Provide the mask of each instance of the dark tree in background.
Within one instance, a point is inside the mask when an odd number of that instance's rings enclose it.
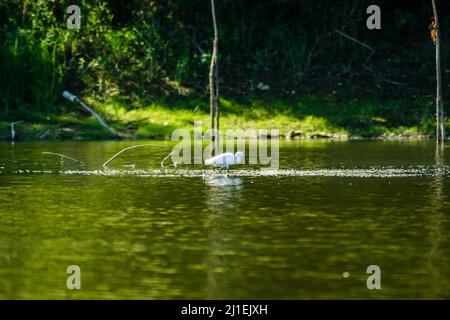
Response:
[[[245,107],[231,110],[238,115],[259,104],[257,99],[266,99],[267,105],[282,109],[301,119],[308,116],[325,118],[337,127],[361,129],[369,126],[408,127],[419,125],[427,133],[435,131],[435,104],[429,96],[436,87],[435,52],[426,32],[432,15],[430,1],[416,0],[403,1],[379,0],[222,0],[218,1],[192,0],[97,0],[74,0],[83,13],[81,30],[68,30],[65,25],[67,3],[60,1],[15,0],[0,1],[0,119],[9,121],[45,119],[49,116],[65,113],[60,90],[68,90],[107,104],[110,99],[120,99],[126,109],[144,107],[157,102],[165,106],[199,110],[212,113],[211,126],[217,131],[219,114],[230,114],[230,102],[236,102]],[[449,58],[449,34],[440,32],[437,47],[441,72],[438,83],[447,84],[450,77]],[[366,26],[366,8],[372,4],[378,5],[382,11],[382,30],[368,30]],[[439,30],[450,30],[450,1],[439,1]],[[448,111],[447,92],[441,84],[438,96],[440,128],[443,124],[443,109]],[[221,103],[219,107],[218,51],[217,46],[220,33],[220,80],[228,85],[220,87]],[[372,50],[346,38],[342,34],[368,45]],[[261,83],[270,90],[259,90]]]

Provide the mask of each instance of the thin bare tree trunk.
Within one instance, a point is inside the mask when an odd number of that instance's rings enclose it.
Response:
[[[216,133],[215,128],[216,117],[218,114],[219,109],[218,108],[218,82],[217,61],[218,39],[218,35],[216,19],[215,8],[214,0],[211,0],[211,5],[213,24],[214,30],[213,51],[211,59],[210,71],[209,75],[210,97],[210,106],[211,128],[211,140],[215,145],[213,155],[216,153],[217,149]],[[219,125],[217,116],[217,130]]]
[[[216,120],[216,129],[217,133],[216,140],[216,150],[219,151],[219,147],[220,129],[219,121],[220,119],[220,109],[219,88],[219,72],[217,60],[217,56],[216,55],[215,74],[215,87],[216,91],[215,98]]]
[[[436,54],[436,78],[437,82],[436,84],[437,88],[436,95],[436,137],[437,141],[445,141],[444,113],[443,103],[442,96],[442,88],[441,69],[440,46],[440,31],[439,26],[438,11],[437,7],[436,0],[432,0],[432,4],[433,8],[436,38],[435,40]]]

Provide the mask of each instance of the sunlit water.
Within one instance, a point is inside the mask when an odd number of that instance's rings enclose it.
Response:
[[[198,165],[161,169],[159,164],[169,151],[159,148],[134,150],[124,154],[109,165],[108,171],[102,168],[104,161],[122,149],[137,142],[68,142],[0,143],[0,299],[39,298],[211,299],[232,298],[236,299],[379,298],[450,298],[450,266],[449,147],[437,153],[434,142],[363,142],[293,141],[280,143],[280,170],[262,170],[257,166],[239,166],[227,175]],[[78,265],[81,269],[81,290],[67,290],[67,265]],[[381,290],[367,290],[368,265],[378,265],[381,269]],[[84,166],[66,159],[62,165],[58,157],[41,153],[44,151],[62,153],[83,161]]]

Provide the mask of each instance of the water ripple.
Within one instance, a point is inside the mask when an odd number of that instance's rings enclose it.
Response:
[[[128,176],[151,177],[195,177],[216,176],[249,177],[346,177],[377,178],[430,177],[450,177],[450,170],[449,166],[435,167],[437,166],[415,166],[413,167],[381,167],[359,168],[329,168],[307,169],[242,169],[232,170],[228,173],[219,170],[203,169],[177,169],[165,170],[161,169],[143,170],[18,170],[11,172],[14,174],[48,174],[71,175],[98,176]]]

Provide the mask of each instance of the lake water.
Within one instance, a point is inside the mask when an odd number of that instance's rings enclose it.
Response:
[[[124,147],[144,143],[162,144],[170,146],[170,142],[70,142],[0,143],[0,299],[54,298],[59,299],[121,298],[126,299],[230,299],[419,298],[450,298],[450,176],[449,171],[450,147],[436,153],[435,142],[419,141],[390,142],[384,141],[289,141],[280,143],[280,171],[261,172],[257,166],[239,166],[227,176],[201,166],[185,167],[160,172],[160,162],[169,152],[159,147],[129,151],[110,164],[110,171],[102,171],[102,163]],[[66,285],[68,265],[78,265],[81,270],[81,290],[68,290]],[[381,290],[369,290],[366,285],[368,265],[378,265],[381,270]],[[61,165],[59,158],[42,152],[62,153],[86,162],[84,167],[67,159]],[[134,163],[134,168],[122,166]]]

